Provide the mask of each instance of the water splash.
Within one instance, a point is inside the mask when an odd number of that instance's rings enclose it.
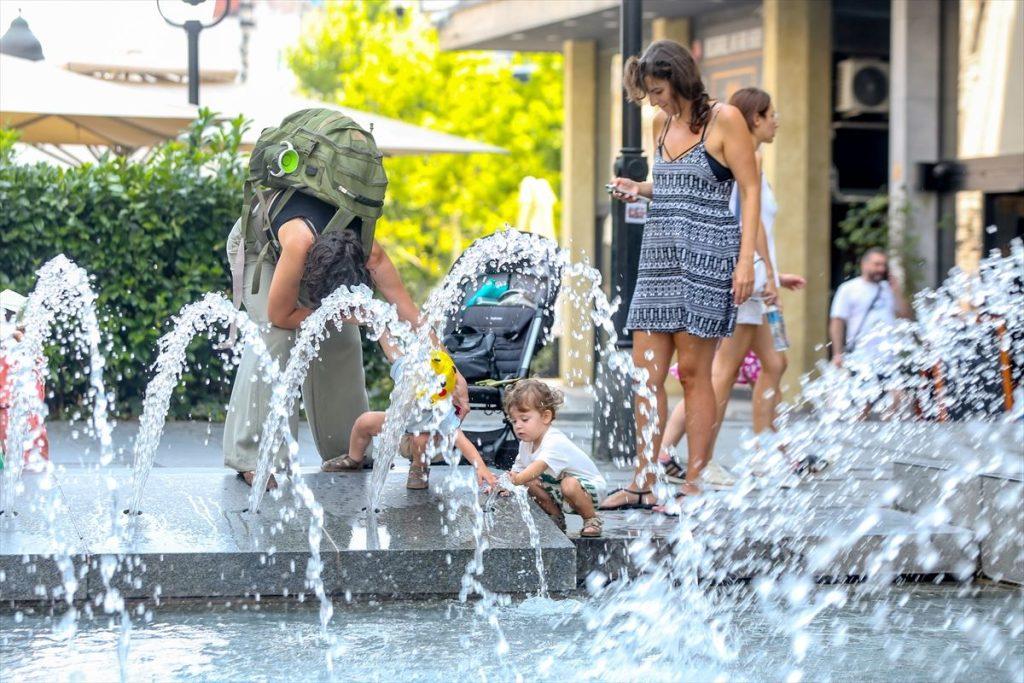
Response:
[[[155,373],[146,388],[139,431],[133,445],[133,473],[128,511],[133,520],[139,512],[145,487],[165,424],[173,391],[179,382],[186,365],[188,346],[197,335],[210,332],[217,326],[226,328],[233,323],[240,332],[240,344],[236,345],[236,360],[242,348],[248,347],[256,353],[260,369],[265,381],[274,381],[279,373],[278,365],[269,354],[258,327],[245,312],[237,310],[221,293],[209,293],[200,300],[184,306],[172,321],[173,329],[158,340],[159,354],[153,366]]]
[[[529,497],[525,486],[517,486],[511,483],[510,476],[506,473],[499,478],[499,485],[504,489],[511,492],[529,536],[530,542],[535,551],[535,565],[538,577],[538,597],[548,598],[548,587],[544,568],[540,536],[532,515]]]
[[[951,575],[957,581],[969,581],[977,570],[976,559],[952,568],[940,564],[939,534],[970,557],[971,534],[948,525],[962,523],[953,501],[978,474],[997,473],[1018,457],[1021,410],[990,420],[1003,396],[990,390],[1010,365],[1024,359],[1024,310],[1019,299],[1024,251],[1018,242],[1008,257],[995,256],[983,262],[979,276],[955,271],[941,288],[916,297],[917,322],[900,324],[884,344],[882,357],[852,353],[844,371],[822,363],[816,377],[804,377],[801,403],[783,408],[778,432],[748,441],[743,456],[758,463],[745,469],[730,494],[706,496],[682,507],[679,525],[663,539],[640,539],[631,546],[631,567],[639,576],[604,587],[607,577],[591,576],[591,591],[602,598],[589,625],[596,637],[594,677],[614,677],[628,670],[656,680],[689,673],[704,678],[729,675],[728,662],[745,647],[745,633],[719,626],[757,610],[791,645],[791,658],[779,676],[793,681],[806,677],[809,654],[819,645],[830,645],[832,656],[843,649],[842,643],[820,643],[813,625],[842,608],[871,603],[873,630],[907,632],[914,617],[901,610],[891,586],[908,571]],[[906,533],[886,533],[888,516],[903,492],[898,482],[879,488],[860,511],[845,501],[874,480],[854,478],[850,451],[866,453],[874,473],[891,470],[895,457],[934,458],[937,445],[943,449],[937,496],[915,516]],[[792,477],[793,467],[813,455],[831,465],[830,474],[845,483],[832,492],[778,488],[779,483]],[[1010,650],[1005,637],[976,623],[969,625],[983,634],[984,654],[997,660]],[[943,432],[935,419],[945,419],[953,411],[986,421]],[[729,588],[732,578],[752,576],[752,591]],[[840,591],[819,581],[845,581],[853,575],[859,582]],[[952,384],[953,392],[936,391],[939,374]],[[1011,676],[1022,674],[1021,663],[1008,663]],[[977,359],[1000,356],[1002,361],[981,366]],[[696,611],[674,612],[676,605],[699,606]],[[902,651],[897,643],[888,654],[895,662]],[[872,413],[889,421],[865,422]]]
[[[104,385],[103,373],[105,359],[100,349],[101,337],[96,311],[96,297],[86,272],[62,254],[48,261],[39,271],[36,285],[29,295],[22,316],[25,336],[19,342],[4,341],[3,355],[10,360],[9,382],[12,389],[8,437],[7,442],[10,455],[5,462],[0,510],[14,512],[16,503],[15,498],[21,490],[22,452],[30,453],[30,457],[38,457],[38,442],[33,430],[31,416],[45,417],[47,410],[42,398],[38,395],[37,382],[46,380],[50,370],[44,361],[44,343],[55,334],[58,322],[77,320],[80,328],[71,335],[71,343],[89,355],[89,397],[92,403],[91,428],[100,444],[100,463],[105,466],[112,461],[111,430],[107,414],[109,398]]]

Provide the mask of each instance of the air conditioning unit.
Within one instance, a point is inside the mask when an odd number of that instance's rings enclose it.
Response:
[[[887,113],[889,109],[889,66],[885,61],[871,58],[848,58],[837,63],[836,80],[837,93],[836,102],[836,111],[847,116],[869,113]]]

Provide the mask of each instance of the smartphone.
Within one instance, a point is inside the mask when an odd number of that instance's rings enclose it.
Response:
[[[652,201],[648,198],[643,196],[633,194],[619,190],[623,194],[630,198],[634,198],[640,201],[647,202]],[[617,189],[615,185],[611,183],[605,184],[606,191],[610,194]]]

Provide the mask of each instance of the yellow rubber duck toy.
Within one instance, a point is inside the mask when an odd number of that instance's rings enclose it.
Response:
[[[452,398],[456,383],[456,367],[453,360],[445,351],[439,349],[431,352],[429,358],[432,371],[440,378],[441,385],[439,391],[432,396],[432,401],[435,402]]]

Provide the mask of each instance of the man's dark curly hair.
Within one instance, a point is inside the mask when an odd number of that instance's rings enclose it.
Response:
[[[371,278],[366,265],[366,256],[359,236],[354,230],[347,229],[339,231],[333,231],[316,238],[307,256],[302,281],[313,307],[318,307],[324,298],[340,286],[345,285],[353,287],[359,284],[371,285]]]

